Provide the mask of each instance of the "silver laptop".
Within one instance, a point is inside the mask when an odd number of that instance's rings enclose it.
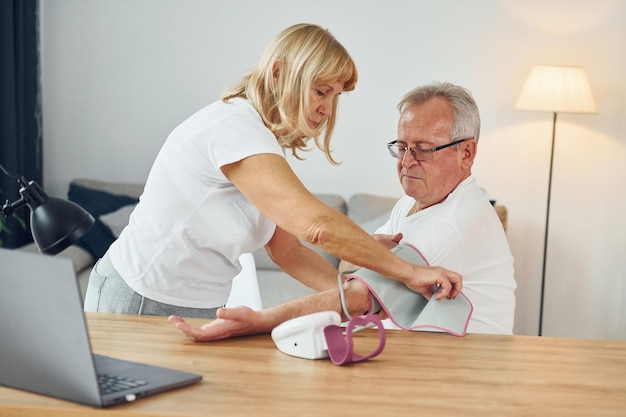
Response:
[[[186,372],[112,358],[92,353],[82,306],[82,301],[74,268],[70,259],[14,250],[0,249],[0,385],[63,399],[96,407],[104,407],[126,402],[199,382],[203,376]]]

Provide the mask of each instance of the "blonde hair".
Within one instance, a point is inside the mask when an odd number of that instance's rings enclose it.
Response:
[[[336,123],[337,107],[337,97],[333,103],[333,108],[324,123],[316,128],[311,127],[308,120],[310,94],[316,84],[344,83],[344,91],[352,91],[355,87],[358,77],[356,66],[346,49],[333,36],[329,31],[319,26],[310,24],[296,24],[280,32],[267,47],[256,68],[242,78],[239,83],[225,91],[222,97],[223,102],[235,97],[247,98],[259,113],[265,124],[273,133],[281,146],[291,149],[292,154],[300,160],[297,151],[307,151],[306,141],[313,137],[317,147],[324,152],[330,163],[338,164],[331,156],[330,141]],[[318,139],[324,130],[323,145]]]

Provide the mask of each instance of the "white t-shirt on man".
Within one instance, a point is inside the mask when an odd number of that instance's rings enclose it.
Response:
[[[410,243],[420,251],[430,265],[441,266],[459,273],[463,276],[463,292],[473,304],[474,310],[468,328],[468,333],[487,333],[512,334],[514,321],[516,283],[514,279],[513,258],[501,223],[489,200],[487,193],[478,186],[474,177],[470,176],[465,180],[441,203],[433,205],[407,217],[415,202],[412,197],[404,196],[395,205],[386,224],[379,228],[376,233],[388,234],[403,233],[402,243]]]
[[[284,151],[252,105],[245,99],[232,99],[227,103],[217,101],[198,111],[173,130],[162,147],[150,171],[144,190],[127,226],[108,251],[112,264],[130,287],[139,294],[159,302],[190,308],[212,308],[224,305],[229,296],[232,280],[241,270],[238,259],[241,254],[253,251],[265,245],[273,235],[276,225],[257,210],[222,173],[220,167],[256,154],[275,154],[284,157]]]

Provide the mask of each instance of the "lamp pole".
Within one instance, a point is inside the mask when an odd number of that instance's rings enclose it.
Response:
[[[532,68],[525,82],[515,107],[520,110],[543,111],[553,112],[552,140],[551,146],[547,201],[541,286],[538,336],[543,335],[543,317],[545,292],[548,239],[552,181],[557,113],[596,113],[596,106],[586,72],[583,67],[575,66],[547,65],[537,65]]]
[[[538,335],[542,336],[543,321],[544,299],[546,276],[547,253],[548,243],[549,222],[552,181],[555,141],[555,132],[556,128],[557,112],[553,112],[553,118],[552,135],[550,157],[549,174],[547,198],[546,220],[545,229],[544,241],[543,260],[542,271],[541,288],[540,305],[539,322]]]

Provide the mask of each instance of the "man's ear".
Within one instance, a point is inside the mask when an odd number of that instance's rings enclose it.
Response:
[[[467,168],[471,168],[475,158],[477,149],[477,140],[472,139],[461,143],[462,147],[462,163],[463,165],[467,164]]]

